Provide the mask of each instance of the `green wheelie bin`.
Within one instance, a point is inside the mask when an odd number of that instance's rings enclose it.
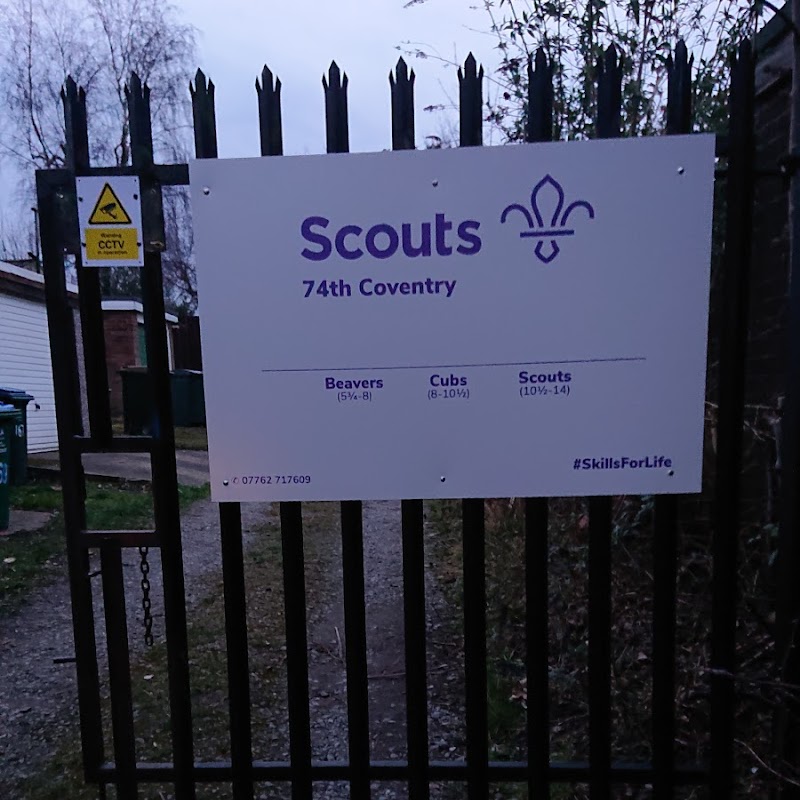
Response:
[[[27,404],[35,398],[23,390],[6,387],[0,387],[0,403],[10,405],[19,413],[20,418],[15,428],[11,439],[9,463],[10,467],[10,474],[9,485],[14,486],[23,486],[27,478]]]
[[[9,405],[0,404],[0,531],[8,530],[10,519],[10,503],[9,482],[11,443],[14,427],[18,424],[19,416],[15,408]]]

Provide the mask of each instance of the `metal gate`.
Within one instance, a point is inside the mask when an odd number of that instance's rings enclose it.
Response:
[[[752,155],[753,56],[746,41],[732,62],[729,135],[717,141],[727,201],[723,295],[718,334],[722,351],[713,545],[714,572],[711,629],[711,750],[709,763],[676,764],[675,651],[678,498],[660,495],[655,504],[652,684],[652,762],[617,763],[611,750],[611,591],[612,499],[602,496],[589,499],[589,643],[588,660],[589,756],[587,761],[551,761],[548,680],[548,499],[525,499],[526,575],[527,762],[489,760],[487,705],[484,500],[463,500],[463,551],[466,759],[462,762],[433,762],[429,755],[422,499],[402,503],[407,750],[404,760],[374,762],[370,757],[361,502],[341,503],[349,744],[349,762],[312,762],[309,710],[309,677],[302,509],[300,503],[283,503],[280,509],[285,607],[291,759],[283,764],[253,759],[241,508],[229,503],[220,506],[231,754],[228,761],[195,761],[180,515],[162,284],[162,187],[189,184],[187,164],[154,164],[148,88],[133,74],[128,85],[132,156],[130,168],[96,168],[89,163],[85,93],[68,79],[63,95],[67,136],[67,169],[36,172],[58,420],[80,712],[83,764],[87,781],[115,787],[119,798],[136,798],[142,783],[173,783],[177,799],[195,798],[199,783],[230,782],[235,798],[253,798],[255,781],[285,782],[293,798],[310,798],[315,781],[347,780],[352,798],[369,798],[373,780],[405,781],[412,800],[429,798],[431,783],[465,782],[470,800],[488,798],[490,782],[526,785],[528,797],[546,798],[556,784],[588,783],[592,798],[611,798],[613,785],[651,785],[654,798],[672,797],[677,786],[707,785],[716,799],[732,796],[736,604],[737,502],[740,468],[753,170]],[[155,410],[152,437],[112,435],[98,271],[82,268],[76,217],[75,176],[136,175],[141,179],[145,260],[142,283],[149,377]],[[122,558],[131,548],[145,558],[158,554],[162,561],[172,762],[142,763],[137,758]],[[87,531],[82,455],[95,452],[146,453],[152,458],[154,530]],[[553,128],[553,66],[540,51],[529,68],[527,138],[531,143],[551,140]],[[621,61],[611,47],[597,65],[597,137],[621,136]],[[89,552],[99,552],[108,652],[112,742],[103,741],[100,678],[89,565]],[[390,78],[392,149],[414,149],[414,75],[401,59]],[[667,134],[691,132],[691,65],[681,42],[669,64]],[[482,145],[482,72],[471,55],[459,73],[461,147]],[[348,152],[347,79],[333,63],[324,84],[328,153]],[[265,66],[257,91],[262,156],[282,155],[280,83]],[[217,158],[213,84],[198,70],[192,94],[197,158]],[[76,257],[90,429],[82,426],[76,335],[65,283],[65,252]]]

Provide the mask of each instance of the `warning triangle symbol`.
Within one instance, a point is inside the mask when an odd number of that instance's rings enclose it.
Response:
[[[89,220],[89,225],[128,225],[132,224],[131,219],[112,187],[109,183],[105,183]]]

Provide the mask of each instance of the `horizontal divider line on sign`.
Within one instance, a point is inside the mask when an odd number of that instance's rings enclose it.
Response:
[[[361,371],[455,369],[490,367],[543,366],[550,365],[601,363],[642,362],[646,361],[646,357],[615,357],[613,358],[570,359],[560,360],[510,362],[455,364],[376,366],[326,367],[261,369],[262,373],[287,373]]]

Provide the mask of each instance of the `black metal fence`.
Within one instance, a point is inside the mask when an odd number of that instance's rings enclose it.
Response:
[[[588,761],[552,760],[548,652],[548,499],[525,499],[527,762],[493,761],[489,758],[484,500],[463,500],[463,617],[466,729],[466,760],[441,762],[430,760],[426,652],[426,605],[422,499],[402,502],[407,757],[396,761],[371,761],[361,502],[341,503],[349,761],[312,762],[303,519],[300,503],[280,504],[290,736],[289,762],[254,761],[253,755],[241,509],[231,502],[220,506],[231,755],[227,761],[197,762],[195,756],[180,516],[164,315],[161,255],[164,245],[160,187],[188,184],[188,166],[154,164],[148,89],[133,74],[128,87],[133,165],[129,168],[93,168],[89,164],[85,94],[69,79],[64,90],[68,167],[36,173],[58,419],[85,779],[115,787],[119,798],[136,798],[140,784],[170,782],[181,800],[195,797],[198,783],[231,783],[234,798],[253,798],[255,781],[290,783],[292,798],[310,798],[315,781],[348,781],[352,798],[370,798],[372,781],[405,781],[412,800],[428,799],[432,782],[465,782],[470,800],[488,798],[490,782],[526,785],[528,797],[547,798],[555,784],[588,783],[592,798],[611,798],[614,785],[651,786],[653,798],[673,797],[677,786],[707,786],[715,800],[732,796],[738,504],[752,183],[753,61],[747,41],[732,61],[729,135],[717,148],[725,160],[727,227],[719,338],[722,348],[713,545],[710,763],[676,764],[675,650],[678,500],[670,495],[656,499],[653,550],[655,569],[652,601],[652,761],[617,763],[611,744],[611,577],[612,499],[606,496],[589,499],[588,675],[589,743]],[[145,265],[142,274],[149,373],[158,416],[153,437],[112,437],[97,270],[82,269],[76,218],[75,175],[138,174],[143,198]],[[172,760],[168,763],[142,763],[137,756],[122,556],[131,547],[146,557],[158,552],[162,561]],[[153,530],[87,531],[82,455],[95,452],[149,453],[152,461],[155,526]],[[550,141],[553,130],[553,64],[539,51],[528,72],[527,140]],[[597,137],[621,136],[622,68],[618,54],[610,47],[597,65]],[[392,149],[415,148],[414,74],[401,59],[390,78]],[[108,657],[112,742],[103,740],[101,685],[89,569],[90,552],[100,552]],[[460,146],[481,146],[483,125],[482,72],[471,55],[459,72]],[[692,128],[691,66],[682,42],[669,62],[667,134],[689,133]],[[266,67],[256,83],[262,156],[282,155],[281,84]],[[334,62],[323,80],[328,152],[348,152],[347,80]],[[65,286],[64,252],[77,257],[90,425],[82,430],[75,334]],[[197,158],[217,158],[213,84],[198,70],[192,93]]]

